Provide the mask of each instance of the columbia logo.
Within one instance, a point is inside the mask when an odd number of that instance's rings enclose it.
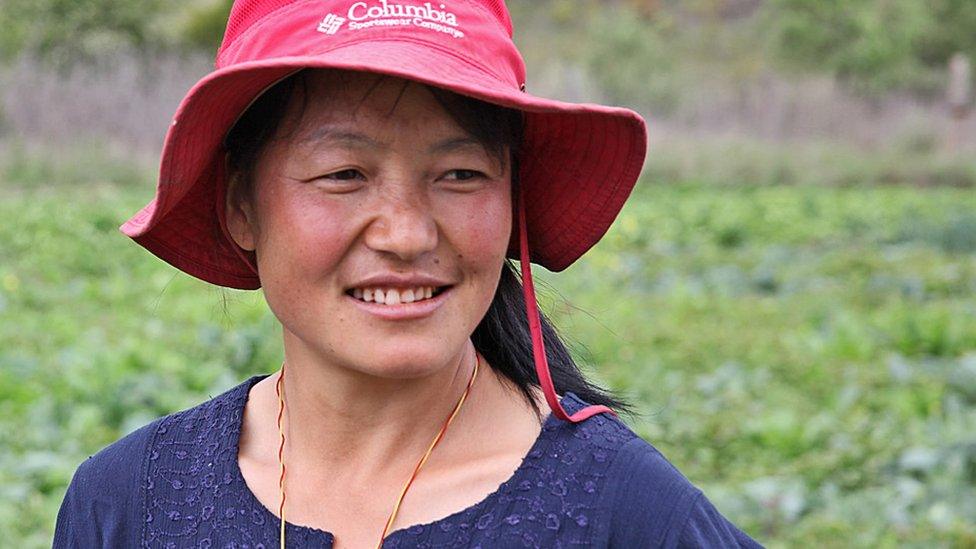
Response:
[[[329,35],[333,35],[344,29],[350,32],[376,28],[411,27],[447,34],[455,38],[465,38],[465,33],[460,29],[456,14],[447,9],[446,4],[439,2],[436,6],[429,0],[422,5],[397,3],[398,0],[360,0],[349,5],[344,17],[329,12],[318,24],[317,31]],[[419,0],[409,0],[414,3]]]
[[[317,30],[320,32],[331,35],[335,34],[342,26],[345,22],[347,18],[340,17],[330,12],[319,24]]]

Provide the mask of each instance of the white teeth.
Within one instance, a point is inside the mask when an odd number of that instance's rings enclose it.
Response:
[[[375,302],[379,304],[394,305],[402,303],[411,303],[432,298],[435,288],[430,286],[417,287],[404,289],[390,288],[386,289],[378,288],[354,288],[352,291],[352,296],[366,302]]]

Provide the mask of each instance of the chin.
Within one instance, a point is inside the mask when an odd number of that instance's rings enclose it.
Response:
[[[443,368],[454,366],[456,354],[452,353],[432,352],[430,348],[424,348],[413,351],[401,347],[392,349],[386,353],[370,353],[370,357],[363,361],[363,357],[358,357],[360,362],[364,367],[364,372],[377,377],[397,379],[407,379],[420,378],[434,374]]]

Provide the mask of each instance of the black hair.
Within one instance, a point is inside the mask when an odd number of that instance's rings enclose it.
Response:
[[[495,371],[512,382],[538,415],[542,415],[532,394],[532,387],[539,387],[520,273],[512,261],[506,258],[494,297],[485,315],[470,337],[474,345]],[[229,190],[230,199],[237,202],[252,199],[255,168],[262,151],[268,142],[277,135],[296,90],[301,89],[302,110],[308,97],[305,69],[283,79],[264,92],[240,117],[225,139],[229,179],[234,182]],[[523,116],[520,111],[492,104],[431,86],[426,86],[453,120],[502,162],[507,149],[511,166],[513,197],[518,195],[518,160],[523,134]],[[631,405],[612,392],[589,381],[580,370],[567,347],[548,318],[540,310],[540,320],[551,376],[558,393],[572,392],[585,402],[605,405],[619,412],[633,414]]]

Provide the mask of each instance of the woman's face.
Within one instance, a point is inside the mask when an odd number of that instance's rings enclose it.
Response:
[[[297,91],[276,138],[269,141],[257,163],[251,199],[239,207],[228,206],[228,226],[241,247],[255,250],[266,301],[284,327],[287,351],[315,357],[329,364],[373,376],[389,378],[421,377],[458,360],[464,345],[487,310],[497,286],[511,232],[510,167],[461,129],[425,87],[404,80],[361,73],[345,73],[339,83],[332,72],[307,74],[306,102]]]

